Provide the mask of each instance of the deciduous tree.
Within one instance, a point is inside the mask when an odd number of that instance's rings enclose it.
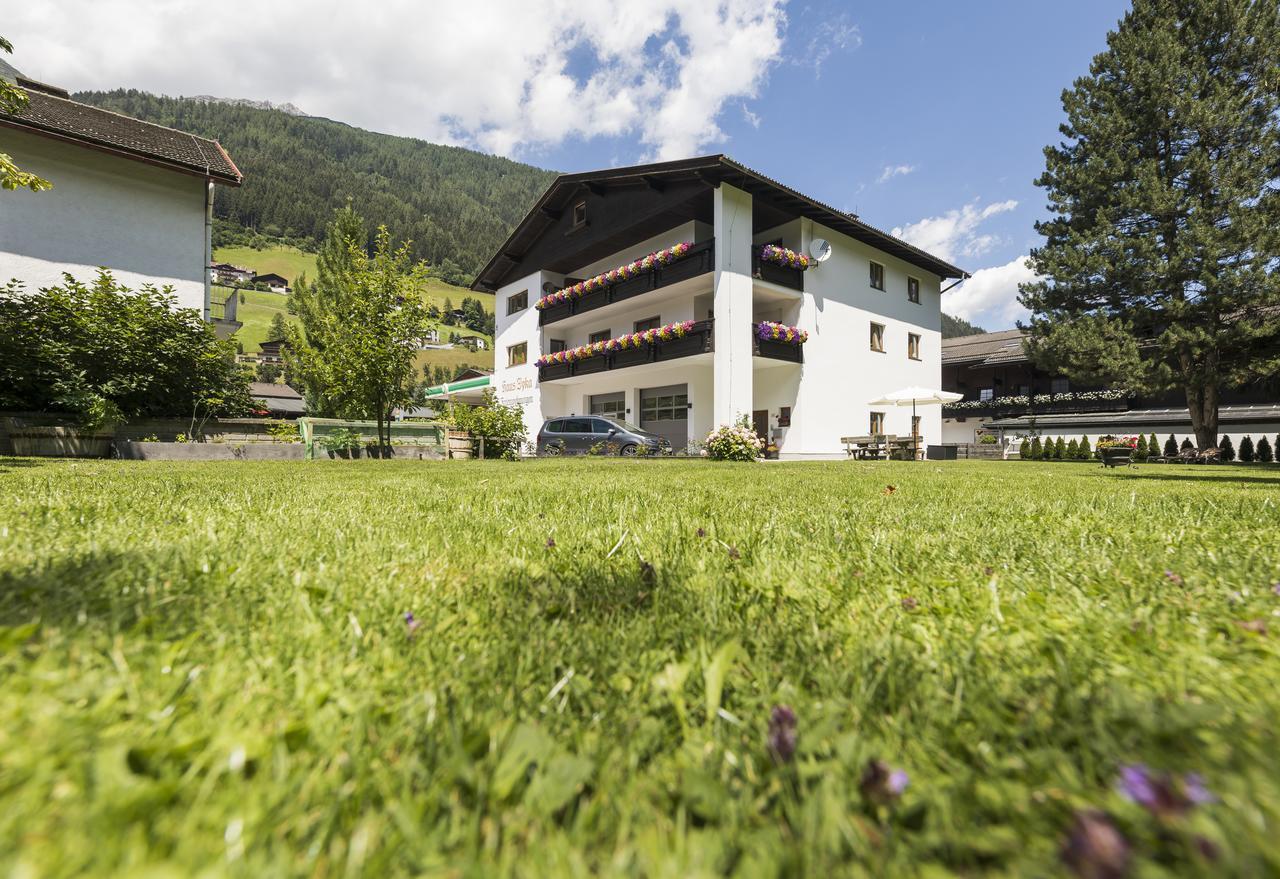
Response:
[[[0,152],[0,188],[11,190],[25,188],[37,193],[52,188],[51,182],[36,175],[19,169],[8,154]],[[0,76],[0,113],[11,114],[21,113],[27,106],[29,101],[26,91]],[[0,51],[12,54],[12,43],[0,36]]]

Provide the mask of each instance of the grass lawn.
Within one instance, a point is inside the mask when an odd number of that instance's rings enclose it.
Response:
[[[484,876],[1057,875],[1061,843],[1077,809],[1104,809],[1132,846],[1139,875],[1280,875],[1280,595],[1280,472],[1245,468],[1102,468],[1032,463],[713,465],[700,461],[370,462],[191,464],[0,461],[0,875]],[[1199,772],[1217,800],[1161,820],[1115,791],[1120,766],[1138,762],[1175,773]],[[798,745],[790,761],[776,762],[767,746],[770,711],[781,703],[794,708]],[[863,773],[875,758],[910,777],[899,797]]]

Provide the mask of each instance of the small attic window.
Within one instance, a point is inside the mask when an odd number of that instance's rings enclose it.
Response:
[[[581,201],[574,205],[572,213],[572,223],[574,228],[578,228],[586,225],[587,214],[586,213],[586,201]]]

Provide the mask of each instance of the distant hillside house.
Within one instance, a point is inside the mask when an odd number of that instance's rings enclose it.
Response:
[[[210,276],[213,283],[225,285],[247,284],[254,278],[254,272],[250,269],[225,263],[211,263],[209,267]]]
[[[283,348],[287,346],[287,339],[274,339],[264,341],[260,343],[260,360],[267,362],[283,363]]]
[[[250,382],[250,394],[261,407],[267,410],[267,414],[273,417],[295,418],[305,414],[305,404],[302,395],[287,384],[259,382]]]
[[[471,335],[465,335],[458,338],[458,343],[467,348],[473,351],[484,350],[488,347],[487,341],[482,337]]]
[[[233,303],[210,303],[211,228],[214,184],[240,186],[242,175],[219,142],[73,101],[65,90],[18,77],[14,79],[29,95],[29,105],[18,114],[0,114],[0,150],[11,155],[19,167],[52,181],[53,189],[43,193],[17,192],[4,194],[0,232],[0,284],[16,278],[30,290],[61,283],[63,272],[90,283],[100,266],[108,267],[120,282],[134,288],[147,283],[171,287],[180,307],[199,310],[205,319],[223,318]]]
[[[277,273],[254,274],[251,280],[252,284],[265,284],[271,292],[280,293],[288,293],[290,290],[287,279]]]

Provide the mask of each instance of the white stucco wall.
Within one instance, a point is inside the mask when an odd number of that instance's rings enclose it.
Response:
[[[32,290],[61,283],[64,271],[85,283],[92,281],[99,267],[109,267],[119,282],[131,287],[172,285],[180,307],[205,309],[207,232],[205,224],[206,183],[204,179],[12,129],[0,128],[0,151],[10,154],[20,167],[52,181],[54,188],[40,194],[23,191],[4,193],[0,206],[0,284],[16,278]]]

